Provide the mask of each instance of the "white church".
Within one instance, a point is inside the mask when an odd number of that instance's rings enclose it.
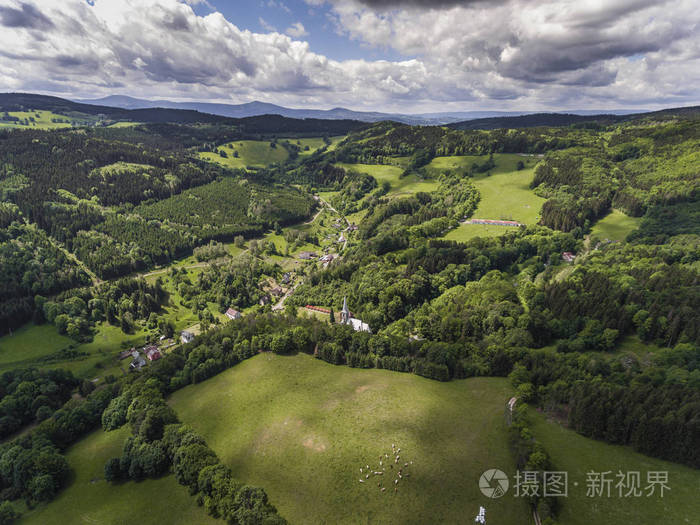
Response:
[[[351,316],[351,313],[348,308],[347,303],[346,297],[344,297],[343,306],[341,313],[341,324],[349,325],[352,326],[355,331],[368,332],[372,333],[368,324],[362,321]]]

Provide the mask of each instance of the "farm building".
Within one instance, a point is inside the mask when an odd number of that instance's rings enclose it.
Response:
[[[352,223],[347,227],[346,231],[350,232],[358,230],[358,226],[353,223]]]
[[[155,361],[161,358],[162,356],[158,347],[154,346],[148,346],[143,349],[146,356],[149,361]]]
[[[525,225],[516,221],[504,220],[477,219],[472,219],[465,222],[468,224],[472,224],[491,225],[516,227],[523,226]]]
[[[271,289],[270,292],[271,295],[276,297],[280,297],[285,294],[284,293],[283,289],[280,287],[278,286]]]
[[[136,349],[131,354],[133,357],[132,361],[129,365],[130,369],[136,370],[140,370],[144,366],[146,365],[146,361],[140,354]]]
[[[186,330],[181,332],[181,340],[183,344],[189,343],[190,342],[194,339],[194,335],[193,333]]]
[[[313,259],[317,257],[317,253],[308,251],[303,251],[298,255],[298,259],[309,260]]]
[[[240,318],[241,317],[241,313],[239,311],[232,308],[229,308],[225,313],[226,317],[232,320],[235,320]]]
[[[264,306],[270,303],[270,298],[268,295],[264,295],[260,298],[259,303],[262,306]]]
[[[562,256],[562,260],[566,262],[573,262],[575,258],[575,255],[571,252],[564,252],[560,255]]]

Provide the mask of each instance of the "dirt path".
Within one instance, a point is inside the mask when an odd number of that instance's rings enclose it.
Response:
[[[299,285],[303,284],[303,280],[302,280],[287,291],[277,304],[276,304],[272,307],[272,311],[279,311],[283,309],[284,308],[284,304],[286,300],[296,289]]]
[[[303,224],[308,225],[314,223],[317,218],[323,211],[323,207],[321,207],[315,215],[308,221]]]
[[[49,237],[51,243],[63,252],[66,256],[66,257],[72,261],[87,274],[90,278],[93,286],[97,286],[103,282],[93,271],[89,269],[85,263],[79,259],[71,252],[66,249],[64,245],[52,237]]]

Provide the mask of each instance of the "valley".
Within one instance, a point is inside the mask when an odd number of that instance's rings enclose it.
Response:
[[[226,123],[148,123],[122,120],[122,126],[0,131],[0,367],[8,400],[0,402],[0,480],[23,523],[54,523],[61,515],[94,523],[132,522],[149,508],[149,494],[163,494],[151,514],[172,523],[214,522],[216,516],[242,523],[469,522],[484,507],[490,519],[503,523],[612,523],[622,516],[692,518],[693,506],[682,504],[697,483],[693,424],[699,377],[696,356],[696,203],[688,164],[697,143],[697,120],[613,124],[604,132],[584,128],[533,128],[528,130],[456,131],[383,122],[329,134],[335,124],[286,123],[305,133],[264,134],[270,122],[257,120],[257,132]],[[478,479],[489,467],[514,475],[517,470],[566,470],[580,477],[591,469],[668,470],[673,490],[668,500],[595,502],[579,494],[559,503],[550,497],[489,499],[479,490]],[[399,443],[411,475],[393,486],[363,476],[369,460]],[[27,478],[3,473],[14,454],[34,455],[47,446],[54,466],[33,462]],[[48,399],[39,387],[19,386],[49,379],[61,387]],[[635,150],[655,141],[654,149],[668,152],[663,163]],[[480,219],[520,223],[519,226],[469,224]],[[509,398],[517,398],[517,411],[505,408]],[[344,322],[342,304],[356,323]]]

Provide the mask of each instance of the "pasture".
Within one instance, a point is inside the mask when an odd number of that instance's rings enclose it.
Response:
[[[104,465],[109,458],[119,456],[124,442],[131,432],[127,425],[112,432],[95,431],[67,450],[66,457],[74,475],[68,486],[51,502],[27,511],[19,521],[19,525],[58,525],[83,523],[97,525],[117,525],[137,523],[145,525],[159,525],[165,523],[171,525],[210,524],[223,523],[208,516],[202,507],[188,494],[188,490],[177,483],[172,474],[155,480],[146,480],[137,483],[132,481],[118,484],[111,484],[104,480]]]
[[[410,375],[381,370],[362,370],[328,364],[307,355],[283,356],[262,353],[198,385],[189,386],[175,393],[169,401],[181,420],[197,429],[239,480],[264,487],[282,515],[293,524],[344,523],[472,523],[481,505],[486,506],[489,522],[505,525],[530,523],[526,502],[513,498],[490,500],[483,496],[478,487],[479,477],[488,467],[511,471],[512,459],[507,445],[504,404],[513,392],[505,378],[481,378],[441,383]],[[384,476],[373,476],[361,483],[360,467],[377,465],[379,456],[394,444],[401,448],[401,457],[415,462],[408,468],[412,476],[401,480],[393,492],[393,467]],[[389,489],[383,493],[376,484],[380,482]]]
[[[203,159],[215,162],[232,169],[245,169],[249,166],[259,168],[265,167],[273,163],[286,161],[289,155],[286,149],[278,144],[273,148],[270,141],[260,141],[244,140],[242,141],[237,141],[223,145],[217,147],[217,150],[224,150],[227,156],[223,157],[216,152],[203,152],[198,154]]]
[[[495,154],[494,159],[496,166],[487,174],[477,174],[471,180],[481,194],[481,200],[472,218],[499,220],[513,220],[529,225],[535,224],[539,219],[539,214],[545,199],[537,196],[529,187],[534,175],[535,159],[512,154]],[[445,235],[446,240],[465,241],[478,236],[497,236],[507,232],[509,227],[485,225],[462,224]],[[433,160],[428,168],[434,170],[441,170],[462,168],[467,169],[477,158],[479,162],[484,162],[487,157],[440,157]],[[518,171],[516,167],[519,160],[526,164],[524,169]]]
[[[431,192],[437,190],[437,180],[422,179],[413,174],[405,177],[400,177],[404,169],[398,166],[392,165],[349,164],[344,163],[335,164],[347,170],[354,170],[361,173],[365,173],[375,178],[380,186],[383,182],[387,182],[391,185],[387,196],[402,196],[419,192]]]
[[[44,356],[66,349],[76,343],[68,337],[60,335],[52,324],[36,325],[32,323],[28,323],[10,334],[0,337],[0,369],[11,369],[29,365]]]
[[[79,125],[84,125],[98,120],[94,117],[73,117],[54,113],[50,111],[41,110],[35,111],[8,112],[9,116],[18,118],[20,121],[14,121],[0,120],[0,128],[43,129],[52,129],[67,128],[71,127],[73,122]]]
[[[569,525],[617,525],[623,523],[646,525],[661,523],[686,524],[696,523],[700,513],[700,499],[697,494],[700,483],[700,471],[640,454],[627,447],[613,445],[587,438],[548,419],[541,413],[531,410],[529,427],[551,456],[555,470],[568,472],[569,488],[568,497],[560,499],[561,507],[557,522]],[[640,472],[643,495],[639,497],[619,497],[619,489],[615,489],[615,475],[619,472]],[[612,479],[611,497],[587,497],[587,472],[611,472],[607,475]],[[658,497],[658,489],[655,495],[646,497],[646,476],[648,471],[667,471],[670,490],[664,492],[664,498]]]
[[[59,334],[55,326],[49,324],[37,325],[29,322],[11,335],[6,335],[0,338],[0,370],[24,367],[49,368],[62,368],[70,370],[77,376],[91,379],[99,375],[120,374],[119,366],[116,360],[117,353],[125,348],[143,345],[148,337],[145,331],[139,331],[133,334],[124,334],[120,328],[104,323],[98,324],[93,341],[86,343],[79,343],[66,336]],[[78,356],[63,355],[62,351],[78,352]]]
[[[637,229],[641,221],[641,218],[633,217],[629,216],[618,210],[613,209],[609,214],[595,223],[591,230],[590,237],[593,239],[619,241],[624,241],[628,234]]]
[[[299,153],[300,156],[309,156],[319,149],[323,148],[326,145],[322,137],[316,137],[314,138],[305,138],[293,139],[295,138],[286,139],[291,143],[299,146],[303,149]],[[345,138],[345,136],[337,136],[328,138],[332,143],[327,147],[327,151],[333,151],[337,146],[339,142]],[[309,150],[305,150],[308,146]]]

